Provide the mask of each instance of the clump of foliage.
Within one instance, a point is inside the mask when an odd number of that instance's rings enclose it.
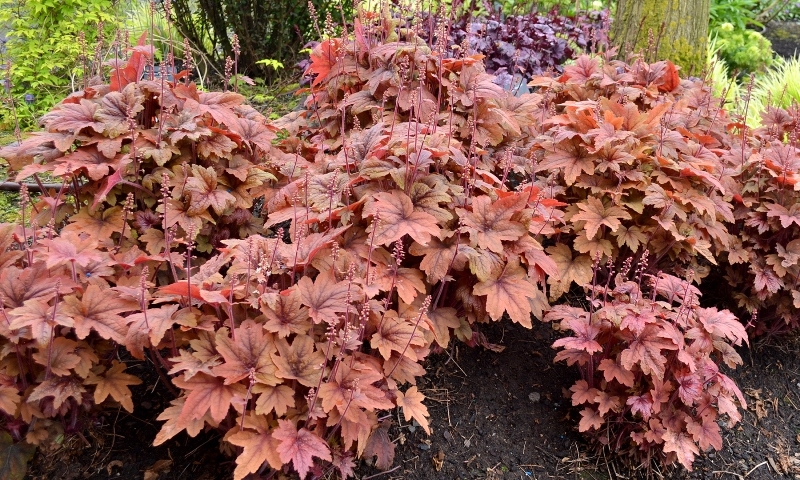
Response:
[[[199,92],[184,71],[173,78],[140,78],[153,50],[142,43],[108,73],[108,83],[91,86],[68,97],[42,119],[46,130],[1,151],[20,180],[46,172],[62,179],[62,187],[43,196],[18,226],[2,226],[0,268],[2,369],[1,408],[5,427],[16,441],[46,445],[63,429],[75,432],[95,407],[111,401],[133,410],[129,386],[138,383],[113,354],[120,345],[135,359],[147,358],[181,393],[159,418],[165,422],[154,443],[159,444],[184,431],[194,436],[207,427],[219,430],[227,443],[241,447],[234,478],[266,469],[292,468],[303,477],[337,468],[343,477],[351,475],[355,457],[376,457],[380,469],[391,465],[394,448],[377,411],[398,407],[430,432],[423,395],[414,385],[432,345],[446,346],[453,334],[472,343],[483,341],[472,325],[507,315],[526,326],[548,306],[539,284],[556,268],[539,243],[561,220],[560,204],[531,184],[532,166],[516,149],[536,120],[530,97],[514,97],[493,83],[475,54],[448,59],[412,35],[398,37],[392,21],[364,14],[353,37],[325,39],[313,52],[310,72],[315,76],[305,107],[271,126],[234,91]]]
[[[709,26],[711,30],[715,30],[728,23],[738,31],[743,31],[750,27],[763,27],[762,23],[758,21],[760,9],[761,0],[712,0],[710,7]]]
[[[545,313],[575,335],[556,341],[560,358],[579,364],[584,376],[573,388],[575,404],[586,404],[579,428],[643,458],[690,465],[700,448],[720,446],[717,416],[738,420],[739,389],[717,367],[741,362],[732,347],[745,341],[745,329],[730,312],[700,307],[698,284],[718,263],[763,303],[750,306],[764,322],[797,311],[797,159],[794,111],[770,110],[760,131],[748,130],[739,116],[731,119],[701,80],[681,80],[671,62],[621,62],[583,56],[554,76],[534,78],[535,93],[510,92],[499,85],[469,41],[453,50],[446,19],[415,15],[409,26],[388,11],[360,12],[352,26],[314,46],[306,72],[311,79],[302,107],[270,123],[237,92],[241,76],[229,70],[223,91],[201,93],[186,70],[169,78],[142,76],[154,53],[143,40],[97,82],[68,97],[42,119],[46,129],[0,151],[20,180],[45,174],[61,179],[61,187],[33,201],[23,189],[21,223],[0,227],[0,420],[17,445],[0,436],[0,446],[23,461],[27,444],[47,445],[62,432],[75,432],[103,404],[133,408],[129,387],[139,382],[117,358],[150,359],[160,376],[177,391],[155,443],[215,428],[229,449],[237,448],[235,479],[271,469],[321,477],[335,469],[350,477],[358,457],[388,469],[395,454],[381,410],[397,408],[430,432],[424,396],[415,385],[432,348],[446,348],[453,337],[471,344],[486,344],[479,324],[507,317],[526,326]],[[575,288],[590,285],[587,309],[548,305]],[[174,68],[172,55],[165,55],[162,71]]]
[[[797,18],[800,10],[800,3],[793,0],[712,0],[710,10],[710,27],[714,29],[725,23],[732,23],[738,30],[743,30],[749,27],[755,27],[760,28],[774,19],[789,21]]]
[[[745,329],[731,312],[699,307],[700,291],[692,285],[711,274],[711,265],[726,264],[734,250],[741,251],[735,225],[741,216],[753,216],[755,211],[742,207],[742,168],[732,160],[740,151],[735,145],[755,140],[740,127],[738,136],[720,102],[701,80],[681,80],[671,62],[627,64],[581,56],[557,78],[535,77],[530,84],[539,87],[542,132],[534,138],[530,146],[540,184],[554,190],[556,198],[568,204],[557,243],[546,249],[558,266],[558,274],[549,277],[551,301],[578,285],[590,285],[587,309],[558,305],[545,318],[560,321],[563,329],[573,330],[574,336],[557,341],[553,346],[566,348],[556,359],[579,365],[584,378],[572,388],[574,405],[589,404],[582,413],[580,431],[592,431],[603,444],[649,462],[680,463],[689,468],[698,449],[721,448],[717,416],[725,413],[734,424],[740,418],[733,400],[744,401],[734,383],[716,367],[721,361],[731,366],[741,362],[732,346],[746,341]],[[632,278],[629,274],[632,260],[638,267]],[[774,242],[770,235],[760,236],[758,241]],[[743,285],[754,285],[752,277],[743,279]]]
[[[16,120],[9,109],[5,109],[0,119],[0,127],[6,130],[14,130],[17,119],[24,128],[36,126],[38,117],[67,95],[82,78],[95,76],[104,59],[105,49],[102,45],[114,39],[120,26],[117,2],[110,0],[74,0],[54,2],[47,2],[20,0],[1,0],[0,5],[0,25],[8,26],[3,54],[2,79],[9,82],[14,102],[20,110]]]
[[[776,107],[790,111],[792,106],[800,100],[800,61],[796,58],[785,59],[781,57],[776,57],[774,63],[766,70],[758,73],[753,80],[753,85],[748,96],[747,122],[753,129],[761,126],[762,116],[769,107]],[[739,105],[740,111],[743,106]]]
[[[550,297],[554,300],[570,289],[571,280],[582,286],[591,280],[591,265],[594,258],[618,260],[632,255],[639,259],[645,250],[652,252],[650,267],[678,273],[692,267],[698,281],[709,273],[708,263],[716,264],[716,257],[732,245],[726,222],[734,222],[732,196],[726,187],[722,161],[708,146],[714,146],[719,138],[728,136],[719,117],[719,103],[711,97],[710,89],[699,82],[680,81],[676,67],[669,62],[646,63],[639,60],[632,65],[583,56],[567,68],[560,78],[536,77],[530,84],[540,88],[543,133],[531,144],[531,155],[536,161],[541,185],[551,185],[558,198],[569,205],[565,212],[566,227],[562,229],[558,244],[548,248],[548,252],[558,257],[560,275],[551,277]]]
[[[715,30],[718,53],[721,59],[727,64],[728,68],[741,74],[762,70],[772,64],[774,54],[771,42],[760,33],[754,30],[736,28],[732,23],[724,23]]]
[[[545,320],[560,322],[557,326],[573,335],[557,340],[553,346],[562,349],[555,359],[579,366],[582,378],[570,388],[573,406],[583,406],[579,429],[615,451],[626,451],[636,457],[644,457],[647,466],[653,459],[668,464],[677,461],[691,472],[695,455],[712,447],[719,451],[723,444],[718,420],[727,416],[729,428],[742,419],[735,402],[746,408],[745,398],[732,380],[718,369],[723,362],[732,368],[743,363],[733,346],[747,342],[747,335],[743,326],[730,311],[699,307],[700,291],[688,281],[663,273],[656,276],[644,276],[642,266],[632,273],[630,257],[616,276],[613,267],[601,272],[595,262],[588,309],[557,305],[546,315]],[[607,276],[604,282],[599,278],[600,272]]]
[[[800,327],[800,210],[800,153],[797,142],[797,112],[794,107],[788,110],[768,106],[762,115],[762,126],[753,132],[754,142],[737,145],[725,158],[730,170],[739,172],[735,187],[739,205],[734,212],[736,223],[730,228],[736,240],[731,246],[725,278],[737,293],[733,295],[738,307],[753,316],[751,324],[756,334],[785,332]]]
[[[484,61],[487,71],[494,74],[519,75],[526,79],[547,72],[561,72],[565,62],[575,58],[579,53],[605,50],[608,44],[608,11],[579,13],[575,16],[562,15],[557,8],[548,11],[506,16],[501,21],[493,18],[482,20],[468,15],[459,18],[448,27],[448,44],[457,45],[484,55]]]

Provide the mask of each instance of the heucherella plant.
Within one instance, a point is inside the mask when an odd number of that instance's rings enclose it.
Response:
[[[632,272],[629,258],[617,274],[611,265],[601,272],[596,262],[594,266],[588,309],[557,305],[545,317],[545,321],[558,321],[558,328],[572,335],[557,340],[552,347],[561,349],[555,359],[579,367],[582,378],[570,388],[572,405],[583,406],[579,429],[616,451],[627,451],[633,456],[643,458],[646,466],[652,459],[668,465],[677,461],[691,471],[695,455],[712,447],[719,451],[723,444],[718,420],[725,418],[729,427],[742,420],[735,400],[746,409],[746,400],[732,379],[721,372],[718,365],[724,363],[732,368],[743,363],[734,347],[748,342],[744,327],[730,311],[699,307],[700,291],[688,281],[663,273],[654,276],[644,275],[644,267]]]

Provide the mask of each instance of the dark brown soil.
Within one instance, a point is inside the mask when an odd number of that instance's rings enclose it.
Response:
[[[391,435],[397,445],[394,470],[382,473],[362,462],[357,471],[358,479],[466,479],[618,479],[644,478],[644,468],[635,469],[590,448],[575,431],[577,412],[562,394],[576,379],[576,372],[562,364],[551,363],[555,353],[550,347],[556,336],[549,325],[535,323],[532,330],[504,322],[490,325],[483,330],[489,341],[507,347],[501,353],[455,345],[452,351],[431,355],[427,368],[429,373],[419,381],[419,387],[426,395],[433,433],[430,437],[395,412]],[[157,448],[150,446],[161,422],[154,419],[168,404],[170,393],[153,377],[137,388],[135,415],[110,411],[92,424],[86,437],[90,448],[78,437],[69,437],[63,449],[50,454],[36,453],[28,478],[47,480],[88,479],[229,479],[234,466],[231,459],[220,454],[218,434],[202,434],[193,439],[183,435]],[[741,352],[746,364],[731,375],[747,393],[749,407],[742,422],[724,435],[726,449],[699,457],[692,474],[683,471],[651,472],[654,479],[755,479],[800,478],[800,341],[782,339]]]

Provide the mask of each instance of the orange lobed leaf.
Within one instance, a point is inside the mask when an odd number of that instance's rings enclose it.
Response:
[[[94,396],[95,404],[101,404],[109,395],[121,404],[126,411],[133,413],[134,408],[132,400],[132,394],[128,387],[130,385],[140,385],[142,382],[138,377],[124,373],[126,365],[116,360],[112,362],[112,366],[102,377],[91,375],[83,382],[89,385],[96,385]]]
[[[326,359],[324,353],[320,351],[315,351],[313,339],[307,335],[297,335],[290,346],[285,338],[274,341],[278,353],[272,352],[271,357],[277,369],[275,375],[280,378],[297,380],[301,384],[308,387],[317,387],[319,380],[319,376],[325,374],[323,365]]]
[[[402,407],[405,420],[410,421],[413,417],[426,432],[429,436],[432,433],[427,418],[429,414],[427,408],[422,402],[426,397],[419,391],[416,386],[411,386],[405,393],[398,391],[396,393],[397,398],[396,402],[398,407]]]
[[[530,300],[538,297],[538,288],[527,280],[527,272],[515,261],[510,260],[499,277],[480,282],[473,287],[473,294],[480,296],[486,296],[486,309],[493,320],[500,320],[506,311],[512,320],[529,328],[531,327],[531,315],[532,311]]]
[[[227,329],[220,329],[216,334],[216,349],[226,362],[221,365],[213,367],[213,374],[224,377],[226,385],[237,382],[250,376],[258,383],[269,385],[276,385],[280,383],[279,379],[275,376],[276,368],[270,355],[276,350],[271,335],[264,335],[262,325],[256,323],[248,318],[235,331],[235,341],[228,337]]]
[[[190,392],[187,396],[179,417],[180,422],[202,419],[208,413],[215,422],[222,422],[226,417],[235,397],[244,399],[246,392],[244,385],[239,384],[225,385],[224,379],[199,373],[190,379],[178,377],[174,378],[173,382],[176,386]]]
[[[502,241],[513,241],[527,233],[527,227],[520,222],[511,220],[512,215],[527,207],[528,194],[517,194],[494,201],[487,195],[478,196],[473,199],[472,212],[462,209],[456,209],[463,223],[465,231],[469,234],[473,245],[498,253],[502,253],[504,249]]]
[[[80,339],[86,338],[92,329],[102,337],[120,343],[124,343],[128,330],[128,325],[133,319],[120,317],[120,313],[137,310],[140,308],[137,302],[123,298],[115,291],[108,289],[103,289],[95,285],[89,285],[79,300],[75,295],[64,297],[63,313],[73,319],[76,337]]]
[[[236,462],[237,466],[234,472],[234,480],[241,480],[249,474],[257,472],[266,461],[272,468],[278,470],[282,468],[284,463],[278,454],[279,440],[274,437],[265,417],[254,415],[247,415],[243,423],[246,429],[239,431],[238,426],[233,429],[234,433],[225,437],[231,444],[245,448],[237,457]]]
[[[280,442],[277,448],[281,461],[285,463],[291,462],[301,478],[305,478],[312,465],[314,457],[328,461],[332,461],[330,450],[326,442],[315,434],[305,428],[297,429],[293,422],[288,420],[278,419],[279,426],[271,435]]]
[[[407,234],[420,244],[425,245],[429,242],[432,236],[437,236],[440,230],[435,217],[428,213],[416,210],[410,198],[400,190],[393,190],[389,192],[380,192],[375,194],[367,200],[362,213],[366,217],[373,217],[372,229],[374,230],[374,241],[376,245],[387,245],[400,239]],[[378,222],[373,221],[376,214],[381,218]]]

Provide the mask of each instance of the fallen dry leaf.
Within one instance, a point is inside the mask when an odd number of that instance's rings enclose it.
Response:
[[[440,450],[439,450],[436,456],[432,457],[432,462],[433,460],[434,467],[437,472],[441,471],[445,457],[444,451]]]
[[[161,473],[170,471],[172,464],[172,460],[166,459],[164,460],[159,460],[152,465],[145,471],[144,475],[143,480],[156,480]]]

